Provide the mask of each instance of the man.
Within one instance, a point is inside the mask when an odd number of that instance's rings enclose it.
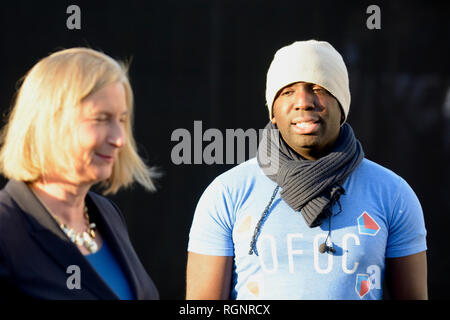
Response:
[[[267,74],[266,97],[270,120],[266,127],[268,134],[260,143],[257,157],[239,165],[216,178],[206,190],[198,203],[190,233],[187,273],[187,299],[381,299],[383,295],[383,284],[385,277],[390,296],[395,299],[427,299],[426,233],[421,206],[414,192],[404,180],[391,171],[365,158],[362,148],[346,120],[350,104],[350,95],[347,70],[342,57],[329,43],[311,40],[297,42],[278,50]]]

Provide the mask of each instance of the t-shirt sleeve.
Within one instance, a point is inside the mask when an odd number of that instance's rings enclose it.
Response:
[[[225,256],[234,256],[234,247],[232,237],[232,233],[234,221],[234,211],[233,204],[225,187],[217,178],[210,184],[204,192],[199,201],[196,208],[189,236],[188,251],[206,255]]]
[[[427,250],[426,239],[426,230],[422,208],[416,195],[409,185],[402,179],[401,179],[399,188],[392,213],[389,229],[389,234],[386,252],[386,257],[391,258],[407,256]]]

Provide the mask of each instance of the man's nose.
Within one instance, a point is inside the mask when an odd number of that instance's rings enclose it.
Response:
[[[313,95],[304,88],[301,89],[296,91],[295,102],[294,106],[295,110],[309,110],[314,108],[314,99]]]

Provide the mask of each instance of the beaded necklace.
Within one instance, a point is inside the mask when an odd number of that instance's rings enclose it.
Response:
[[[50,210],[42,200],[41,203],[55,220],[59,226],[72,242],[78,246],[82,246],[86,247],[91,254],[98,252],[98,246],[95,240],[96,235],[95,231],[96,227],[96,223],[90,223],[90,220],[87,206],[85,205],[83,210],[84,212],[84,217],[87,223],[87,230],[82,232],[77,232],[72,228],[68,228],[67,224],[62,223]],[[39,198],[32,188],[30,188],[38,200]]]
[[[84,246],[88,249],[90,253],[94,253],[98,251],[98,246],[95,240],[96,235],[95,232],[96,224],[90,222],[87,205],[84,208],[84,216],[86,220],[87,224],[87,230],[82,232],[77,232],[72,228],[68,228],[67,224],[60,223],[59,219],[55,218],[58,222],[61,229],[62,229],[72,242],[79,246]]]

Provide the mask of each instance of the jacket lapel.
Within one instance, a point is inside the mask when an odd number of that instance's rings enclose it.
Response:
[[[99,217],[97,217],[96,222],[99,228],[103,231],[102,235],[108,242],[125,274],[136,299],[139,299],[142,291],[136,269],[133,266],[137,265],[133,255],[134,251],[132,247],[126,231],[126,227],[124,227],[124,221],[121,220],[121,214],[115,206],[111,202],[106,199],[102,198],[95,194],[88,192],[89,200],[92,200],[98,210]],[[109,216],[105,216],[107,212]],[[118,213],[113,215],[112,213]]]
[[[79,266],[81,271],[81,283],[82,289],[87,289],[96,295],[100,299],[116,299],[118,298],[97,273],[86,259],[60,228],[58,224],[25,183],[20,181],[10,180],[6,186],[5,189],[11,196],[25,215],[30,227],[30,234],[48,255],[62,268],[63,272],[66,272],[68,266],[73,265]]]

